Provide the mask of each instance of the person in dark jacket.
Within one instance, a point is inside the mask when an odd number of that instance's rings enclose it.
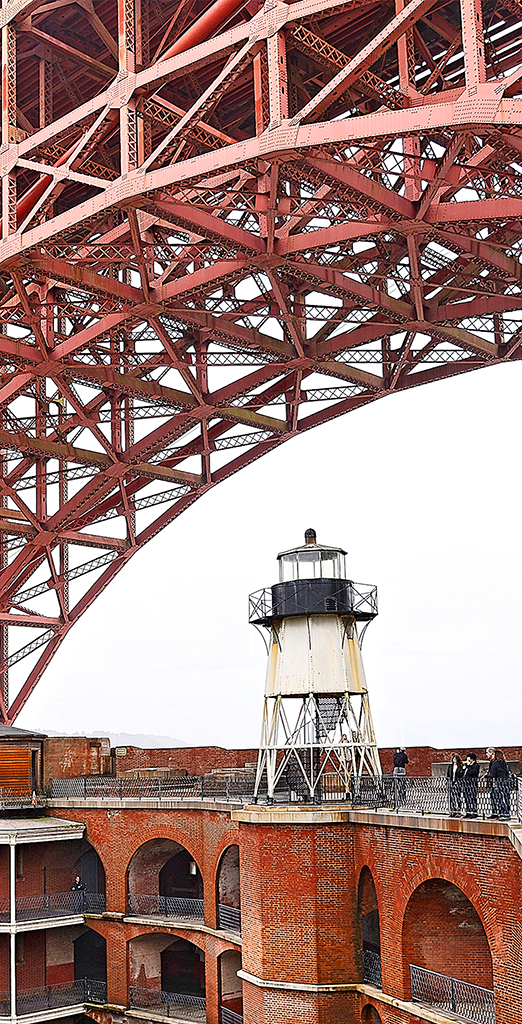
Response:
[[[447,770],[447,777],[449,782],[450,812],[451,816],[459,816],[461,813],[461,804],[463,777],[464,776],[462,760],[457,753],[452,754],[451,762]]]
[[[71,888],[73,895],[74,909],[76,913],[83,913],[84,911],[86,886],[82,881],[80,875],[76,875]]]
[[[479,771],[480,769],[475,752],[469,752],[463,764],[463,792],[466,809],[465,818],[477,818],[477,813],[478,781]]]
[[[406,775],[406,766],[409,762],[409,759],[404,748],[396,748],[393,760],[394,767],[393,770],[393,776],[398,779],[396,786],[397,794],[397,806],[403,806],[406,802],[406,785],[404,778]]]
[[[492,810],[491,819],[509,820],[510,814],[510,803],[509,799],[510,785],[509,770],[502,751],[491,747],[486,749],[486,756],[490,763],[486,779],[486,785],[490,792],[491,806]]]

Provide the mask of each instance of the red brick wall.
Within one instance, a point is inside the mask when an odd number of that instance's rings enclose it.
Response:
[[[321,984],[354,981],[355,949],[354,934],[356,926],[353,869],[353,830],[347,825],[317,827],[274,825],[264,827],[242,824],[240,833],[242,905],[243,969],[256,976],[286,982]]]
[[[439,879],[431,879],[421,884],[409,901],[403,924],[403,955],[406,972],[404,983],[405,991],[410,992],[409,963],[441,974],[490,989],[493,988],[492,960],[485,932],[477,913],[465,895],[454,885]]]
[[[189,775],[199,776],[209,772],[216,768],[223,768],[244,767],[245,763],[252,763],[257,761],[258,749],[245,749],[229,750],[219,747],[191,747],[156,749],[150,749],[128,746],[126,756],[114,756],[114,767],[116,774],[134,769],[159,767],[185,769]]]
[[[188,850],[201,871],[204,887],[206,924],[212,928],[217,927],[216,879],[220,857],[227,846],[238,843],[238,826],[230,820],[227,813],[208,811],[174,809],[161,811],[106,809],[88,809],[68,808],[64,806],[53,812],[57,817],[86,821],[88,838],[100,856],[106,872],[107,890],[107,910],[119,914],[127,913],[127,872],[134,854],[148,841],[169,838]],[[107,944],[107,977],[109,1002],[119,1005],[127,1005],[130,943],[136,936],[165,932],[166,928],[149,928],[112,920],[96,921],[90,918],[89,925],[105,937]],[[234,948],[233,944],[201,931],[173,928],[167,930],[172,942],[178,936],[186,939],[204,949],[209,1023],[218,1024],[218,957],[225,950]],[[171,852],[167,850],[165,860],[169,859]]]
[[[111,771],[110,742],[108,738],[89,738],[81,737],[50,737],[45,740],[43,746],[44,770],[44,787],[49,784],[50,779],[76,776],[105,774]]]

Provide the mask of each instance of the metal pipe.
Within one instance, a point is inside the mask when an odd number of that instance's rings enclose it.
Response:
[[[211,36],[218,26],[229,17],[244,4],[244,0],[217,0],[176,40],[158,60],[162,62],[200,43]]]

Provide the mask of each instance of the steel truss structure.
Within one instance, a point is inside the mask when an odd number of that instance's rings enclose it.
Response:
[[[296,792],[305,791],[311,800],[321,802],[322,785],[327,779],[330,793],[337,792],[343,797],[349,792],[356,794],[363,775],[379,780],[382,774],[367,690],[359,693],[345,693],[334,696],[315,693],[299,696],[287,696],[265,697],[262,730],[253,799],[257,800],[261,787],[265,783],[269,802],[275,798],[278,786],[284,781],[284,790],[295,788]]]
[[[521,356],[522,62],[521,4],[514,0],[274,0],[108,0],[4,0],[0,13],[2,37],[2,97],[0,289],[0,721],[12,723],[69,630],[135,552],[211,487],[296,434],[393,392]]]

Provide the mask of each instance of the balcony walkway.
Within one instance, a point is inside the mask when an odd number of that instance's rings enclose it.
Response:
[[[106,983],[87,979],[80,979],[74,981],[16,992],[16,1019],[35,1021],[44,1021],[83,1012],[86,1005],[105,1006],[107,999]],[[12,1021],[9,993],[0,992],[0,1018],[9,1017]]]

